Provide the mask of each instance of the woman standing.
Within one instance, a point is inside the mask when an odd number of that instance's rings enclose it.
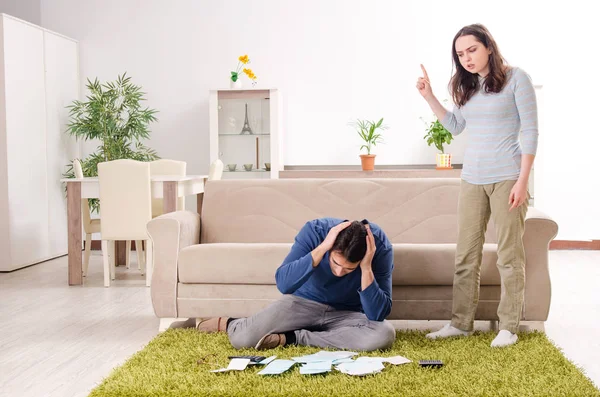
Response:
[[[528,204],[528,181],[537,148],[538,132],[537,107],[534,88],[528,75],[521,69],[507,65],[490,33],[483,25],[473,24],[462,28],[454,37],[452,51],[455,72],[450,82],[450,89],[455,105],[452,111],[446,110],[434,95],[425,68],[421,65],[423,76],[418,79],[417,88],[444,127],[455,136],[468,127],[468,138],[462,171],[458,213],[459,230],[454,274],[452,321],[440,330],[426,335],[430,339],[469,335],[472,331],[479,298],[480,272],[486,228],[491,216],[495,226],[498,242],[498,268],[501,278],[501,294],[498,312],[500,331],[492,343],[492,348],[515,344],[524,301],[525,269],[525,255],[523,243],[524,222]]]

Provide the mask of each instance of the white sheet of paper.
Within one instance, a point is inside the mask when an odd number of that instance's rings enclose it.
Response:
[[[269,356],[271,357],[266,358],[258,363],[256,364],[261,365],[266,365],[270,363],[275,360],[277,356],[275,355],[273,356]]]
[[[245,370],[250,361],[250,359],[246,359],[236,358],[231,360],[227,368],[227,369],[232,370]]]
[[[258,375],[275,375],[280,374],[290,369],[294,365],[298,363],[291,360],[285,360],[277,359],[268,364],[265,368],[258,373]]]
[[[413,362],[412,361],[402,356],[395,356],[391,357],[388,357],[383,360],[394,365],[398,365],[405,364]]]
[[[236,358],[231,360],[227,368],[222,368],[217,370],[213,370],[209,372],[226,372],[230,371],[235,370],[241,371],[246,369],[247,365],[250,363],[250,359],[246,359]]]
[[[412,362],[412,361],[402,356],[394,356],[392,357],[360,357],[356,359],[356,362],[369,362],[373,361],[380,362],[386,362],[390,363],[394,365],[399,365],[408,363]]]
[[[385,358],[381,357],[366,357],[362,356],[364,357],[359,357],[354,361],[358,363],[375,362],[381,362],[385,361]]]
[[[356,376],[360,376],[377,373],[381,372],[384,368],[383,364],[379,361],[372,360],[370,361],[364,360],[360,361],[356,360],[359,362],[347,363],[342,363],[335,368],[339,370],[343,373],[350,375]]]

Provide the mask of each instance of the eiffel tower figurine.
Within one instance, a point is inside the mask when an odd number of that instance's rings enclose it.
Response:
[[[248,105],[246,102],[245,107],[245,119],[244,124],[242,130],[240,134],[248,133],[248,134],[252,135],[253,133],[253,132],[249,124],[248,117]]]

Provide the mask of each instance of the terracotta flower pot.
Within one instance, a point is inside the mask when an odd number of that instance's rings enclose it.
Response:
[[[370,171],[374,170],[374,164],[376,155],[360,155],[362,168],[363,171]]]

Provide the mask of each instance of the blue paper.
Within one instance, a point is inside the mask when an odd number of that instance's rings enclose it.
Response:
[[[305,356],[297,357],[292,358],[292,360],[303,363],[315,362],[324,361],[329,361],[331,362],[340,359],[351,357],[358,354],[354,352],[338,351],[333,352],[327,351],[320,351],[320,352]]]
[[[276,359],[270,363],[262,370],[257,375],[277,375],[287,371],[297,362],[290,360],[286,360]]]
[[[347,358],[343,358],[334,360],[332,363],[334,365],[336,365],[344,363],[349,363],[354,362],[354,359],[349,357]]]
[[[304,364],[300,369],[300,373],[305,375],[312,374],[317,374],[321,373],[330,372],[332,364],[331,361],[323,361],[319,362],[312,362]]]

